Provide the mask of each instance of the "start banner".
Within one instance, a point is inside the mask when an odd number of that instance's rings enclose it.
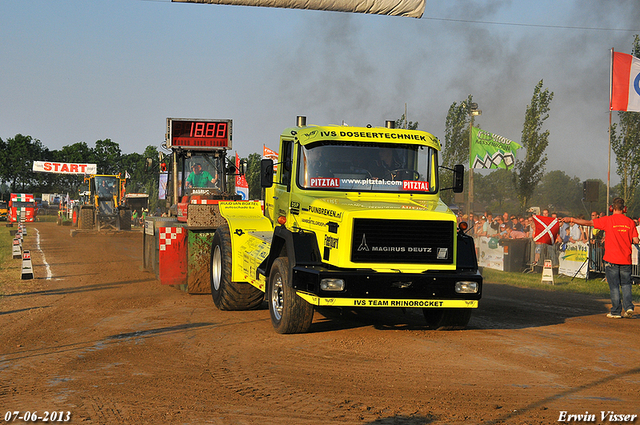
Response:
[[[60,174],[81,174],[79,175],[97,174],[97,164],[75,163],[65,163],[49,161],[33,161],[33,172],[57,173]]]

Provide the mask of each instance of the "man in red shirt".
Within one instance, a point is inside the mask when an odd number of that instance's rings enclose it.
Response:
[[[612,304],[611,311],[606,316],[612,318],[633,318],[634,308],[632,298],[631,265],[632,244],[639,244],[638,232],[634,221],[625,215],[626,209],[623,198],[618,197],[613,199],[612,208],[612,215],[587,220],[565,217],[562,221],[593,227],[605,231],[605,251],[603,259],[605,263],[605,274],[609,285]]]

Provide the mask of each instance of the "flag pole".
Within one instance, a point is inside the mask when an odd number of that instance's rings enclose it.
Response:
[[[607,191],[606,195],[607,197],[606,201],[608,206],[610,200],[610,183],[611,161],[611,136],[612,116],[612,112],[611,108],[612,104],[612,91],[613,69],[613,64],[614,48],[611,48],[610,56],[610,85],[609,89],[610,93],[609,121],[608,136],[608,161],[607,184]],[[607,215],[609,215],[609,210],[607,207]]]
[[[473,211],[474,196],[473,177],[473,167],[471,155],[472,151],[472,144],[473,137],[472,139],[473,129],[473,117],[471,114],[470,118],[469,139],[469,185],[467,213],[470,221],[471,217],[471,214]],[[471,223],[471,221],[468,222]]]

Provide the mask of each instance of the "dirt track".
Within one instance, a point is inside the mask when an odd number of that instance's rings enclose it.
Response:
[[[111,235],[84,234],[71,238],[69,228],[49,223],[31,224],[24,244],[33,256],[35,280],[20,281],[20,260],[13,260],[16,280],[0,285],[0,366],[0,419],[8,411],[71,412],[71,423],[300,424],[367,424],[557,423],[560,414],[596,414],[596,423],[602,423],[600,411],[640,415],[640,320],[606,320],[607,301],[586,296],[521,289],[489,283],[467,331],[425,331],[421,311],[386,310],[347,312],[317,311],[310,334],[280,336],[272,330],[268,310],[225,312],[216,310],[209,295],[193,296],[159,284],[152,275],[142,270],[141,233]],[[45,258],[52,276],[48,279]]]

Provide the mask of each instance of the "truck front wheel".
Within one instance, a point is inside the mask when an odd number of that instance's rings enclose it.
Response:
[[[289,260],[285,257],[279,257],[274,262],[271,269],[268,288],[268,301],[271,320],[276,332],[283,334],[303,333],[308,331],[312,323],[314,311],[314,307],[306,301],[297,295],[295,291],[289,283]]]
[[[260,306],[264,298],[263,293],[258,289],[248,283],[236,282],[232,282],[231,278],[232,268],[232,259],[231,240],[229,227],[225,225],[217,229],[213,237],[211,253],[210,276],[211,292],[214,303],[219,310],[245,310],[254,309]]]
[[[427,325],[430,329],[447,330],[455,330],[464,329],[467,325],[471,317],[472,309],[466,308],[436,309],[428,308],[424,308],[423,313],[427,323]]]

